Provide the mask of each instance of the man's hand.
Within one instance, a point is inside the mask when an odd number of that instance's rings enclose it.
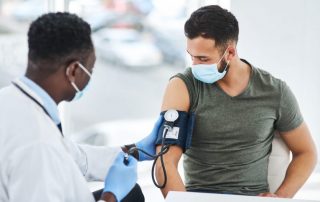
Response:
[[[257,196],[266,197],[277,197],[275,198],[280,197],[276,195],[276,194],[268,192],[264,192],[266,193],[261,193]]]
[[[148,136],[136,143],[136,146],[141,149],[152,155],[155,155],[156,153],[156,147],[155,143],[157,138],[158,132],[160,128],[163,121],[163,117],[161,114],[160,116],[155,124],[153,129],[151,133]],[[150,160],[152,160],[152,158],[139,151],[139,161]]]
[[[105,179],[105,182],[104,193],[111,193],[115,196],[117,201],[121,201],[133,188],[136,183],[137,179],[137,161],[134,157],[130,156],[129,156],[127,165],[124,164],[124,153],[120,152],[115,160],[108,173]]]

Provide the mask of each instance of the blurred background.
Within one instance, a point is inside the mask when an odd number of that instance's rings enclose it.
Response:
[[[79,142],[100,145],[120,145],[134,142],[148,134],[159,114],[164,91],[170,77],[186,68],[191,63],[185,51],[185,39],[183,30],[184,22],[194,10],[202,6],[210,4],[217,4],[231,11],[238,18],[240,29],[238,51],[239,55],[258,67],[266,70],[287,82],[298,99],[302,112],[319,148],[320,142],[320,101],[320,61],[318,57],[320,45],[320,0],[248,0],[244,1],[234,0],[98,0],[0,0],[0,88],[8,85],[12,79],[24,74],[27,60],[27,41],[26,34],[30,23],[40,15],[52,11],[68,11],[77,14],[90,23],[93,32],[92,37],[96,47],[97,61],[90,89],[81,100],[71,103],[63,103],[59,106],[64,128],[64,133]],[[147,201],[161,201],[162,197],[159,191],[153,186],[150,176],[151,163],[142,163],[139,167],[139,182],[145,192]],[[314,174],[295,198],[320,199],[320,195],[315,193],[320,186],[320,165]]]

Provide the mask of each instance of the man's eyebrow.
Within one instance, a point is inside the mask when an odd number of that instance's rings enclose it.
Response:
[[[208,58],[208,56],[201,55],[195,56],[193,56],[187,49],[188,54],[193,57],[198,58]]]

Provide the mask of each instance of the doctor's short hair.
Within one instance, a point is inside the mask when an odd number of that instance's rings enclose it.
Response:
[[[238,21],[232,13],[225,9],[224,9],[217,5],[211,5],[205,6],[200,8],[192,13],[190,17],[186,22],[184,28],[185,36],[191,39],[196,38],[200,36],[204,38],[211,39],[215,40],[215,46],[223,51],[228,45],[228,41],[233,41],[237,43],[238,39],[239,31]]]
[[[72,62],[72,60],[79,59],[85,60],[87,57],[94,49],[91,37],[91,29],[89,24],[76,15],[65,12],[59,12],[55,13],[51,13],[45,14],[36,19],[30,26],[28,33],[28,45],[29,49],[28,56],[29,60],[36,63],[38,62],[63,63]]]

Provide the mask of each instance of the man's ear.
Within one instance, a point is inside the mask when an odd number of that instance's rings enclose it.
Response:
[[[229,46],[228,50],[226,51],[228,51],[226,55],[226,61],[230,61],[237,55],[237,51],[235,46]]]
[[[68,78],[70,82],[75,82],[75,77],[79,64],[78,66],[78,62],[75,61],[75,62],[70,63],[66,68],[66,75]]]

